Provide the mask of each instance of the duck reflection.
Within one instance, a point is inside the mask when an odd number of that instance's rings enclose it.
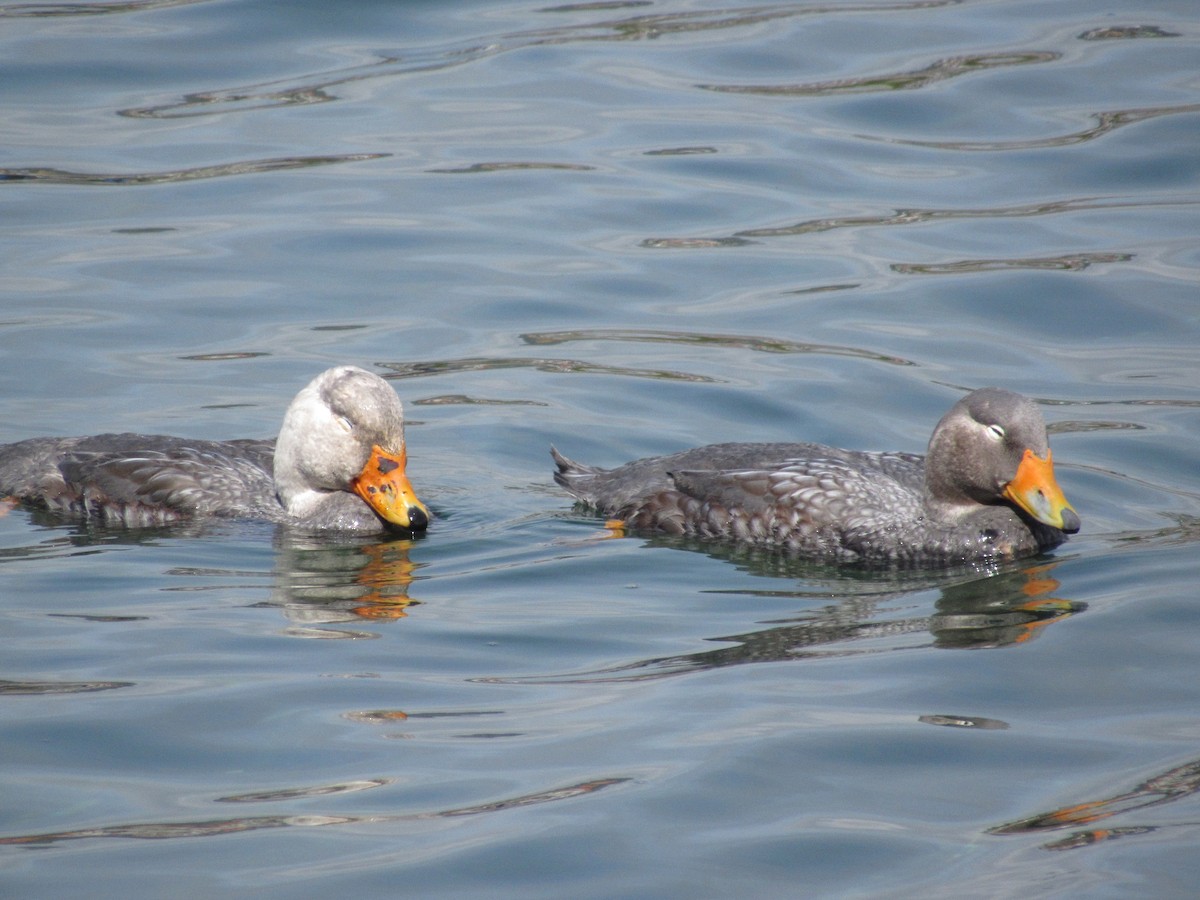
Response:
[[[328,537],[281,532],[276,539],[277,556],[275,585],[269,605],[278,607],[294,627],[287,633],[303,637],[365,637],[374,635],[320,627],[369,620],[393,620],[407,617],[409,608],[420,603],[408,594],[420,566],[409,557],[414,540],[402,539],[381,542],[350,538],[332,542]]]
[[[938,647],[974,649],[1020,644],[1034,639],[1047,626],[1085,609],[1087,604],[1051,596],[1062,585],[1049,574],[1057,564],[1049,564],[1025,568],[1007,575],[959,584],[944,590],[930,621],[929,629]]]
[[[994,835],[1009,835],[1041,832],[1091,825],[1119,814],[1172,802],[1195,794],[1200,788],[1200,759],[1188,762],[1145,780],[1130,790],[1097,800],[1082,802],[988,829],[986,833]],[[1064,850],[1075,849],[1120,837],[1151,833],[1167,827],[1155,824],[1106,828],[1086,828],[1073,832],[1065,837],[1042,845],[1046,850]],[[1180,823],[1194,828],[1198,823],[1189,822]]]
[[[270,533],[276,553],[270,598],[256,605],[279,609],[292,626],[286,633],[292,636],[334,638],[376,637],[374,633],[320,627],[405,618],[418,601],[410,596],[410,588],[421,565],[410,559],[411,548],[424,536],[383,538],[367,535],[316,533],[275,527],[237,524],[231,527],[236,537],[244,527],[255,541]],[[158,527],[131,528],[72,522],[65,526],[61,515],[35,509],[30,516],[32,523],[45,529],[34,544],[0,549],[0,565],[9,559],[92,554],[99,547],[149,545],[180,538],[228,537],[231,526],[202,522],[187,522]],[[248,574],[231,569],[185,567],[170,569],[167,574],[216,577]],[[80,616],[94,620],[118,621],[116,617]],[[252,575],[267,575],[256,570]]]
[[[804,598],[839,595],[838,601],[759,631],[709,638],[713,641],[733,644],[702,652],[653,658],[619,666],[560,676],[538,676],[514,679],[525,682],[636,680],[660,678],[739,664],[851,656],[921,648],[976,649],[1005,647],[1032,641],[1049,625],[1086,609],[1086,604],[1054,596],[1061,583],[1050,574],[1058,563],[1050,562],[951,582],[908,577],[898,583],[842,574],[836,581],[814,577],[812,566],[808,567],[807,590],[785,594]],[[896,600],[930,588],[941,591],[932,615],[884,619]],[[773,575],[788,563],[777,554],[766,554],[761,561],[772,568]],[[757,569],[758,555],[740,554],[739,564]]]

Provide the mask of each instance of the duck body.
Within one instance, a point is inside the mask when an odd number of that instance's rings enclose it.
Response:
[[[643,459],[609,470],[579,464],[551,449],[558,468],[554,479],[584,504],[633,528],[777,547],[804,557],[833,562],[913,566],[935,566],[1025,556],[1059,545],[1080,523],[1054,479],[1044,424],[1036,406],[1025,397],[998,389],[982,389],[966,396],[947,413],[934,432],[927,455],[847,450],[809,443],[716,444],[662,457]]]
[[[129,433],[76,437],[35,438],[0,446],[0,494],[71,516],[136,527],[213,517],[260,519],[315,530],[370,532],[425,529],[429,520],[428,509],[416,497],[407,478],[402,405],[389,385],[376,375],[349,365],[324,371],[298,394],[288,409],[277,440],[210,441]]]

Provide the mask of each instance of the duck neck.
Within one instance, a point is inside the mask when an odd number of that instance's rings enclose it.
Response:
[[[924,467],[923,506],[931,520],[947,524],[955,524],[974,507],[962,494],[955,481],[948,461],[955,459],[957,448],[952,435],[939,424],[930,441]]]
[[[306,468],[303,444],[305,436],[315,430],[310,410],[313,406],[310,396],[312,392],[311,386],[300,393],[286,411],[276,443],[274,459],[274,480],[277,497],[288,515],[300,518],[308,517],[321,505],[327,493],[313,486],[321,482]]]
[[[280,441],[277,445],[274,461],[274,479],[276,494],[282,506],[290,516],[303,518],[318,506],[323,494],[309,487],[299,468],[298,461],[294,452],[286,442]]]

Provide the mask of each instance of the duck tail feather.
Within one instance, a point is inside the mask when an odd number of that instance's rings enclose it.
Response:
[[[587,484],[591,479],[606,470],[576,462],[561,454],[555,447],[551,446],[550,451],[558,470],[553,473],[554,481],[577,497],[585,499],[591,495]]]

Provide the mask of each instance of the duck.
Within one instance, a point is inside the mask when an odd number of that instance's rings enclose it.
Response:
[[[129,433],[73,437],[38,437],[0,446],[0,496],[78,518],[138,528],[213,517],[264,520],[309,530],[372,533],[391,531],[424,532],[430,523],[430,511],[417,496],[407,476],[403,407],[398,395],[382,377],[359,367],[343,364],[320,373],[298,393],[287,408],[277,439],[214,441]]]
[[[610,469],[581,464],[551,448],[555,481],[584,506],[610,518],[611,527],[773,547],[813,560],[834,563],[912,567],[945,566],[1018,558],[1052,549],[1080,530],[1080,518],[1056,481],[1045,423],[1037,405],[1029,397],[989,386],[963,395],[935,426],[925,454],[847,450],[814,443],[723,443],[635,461]]]

